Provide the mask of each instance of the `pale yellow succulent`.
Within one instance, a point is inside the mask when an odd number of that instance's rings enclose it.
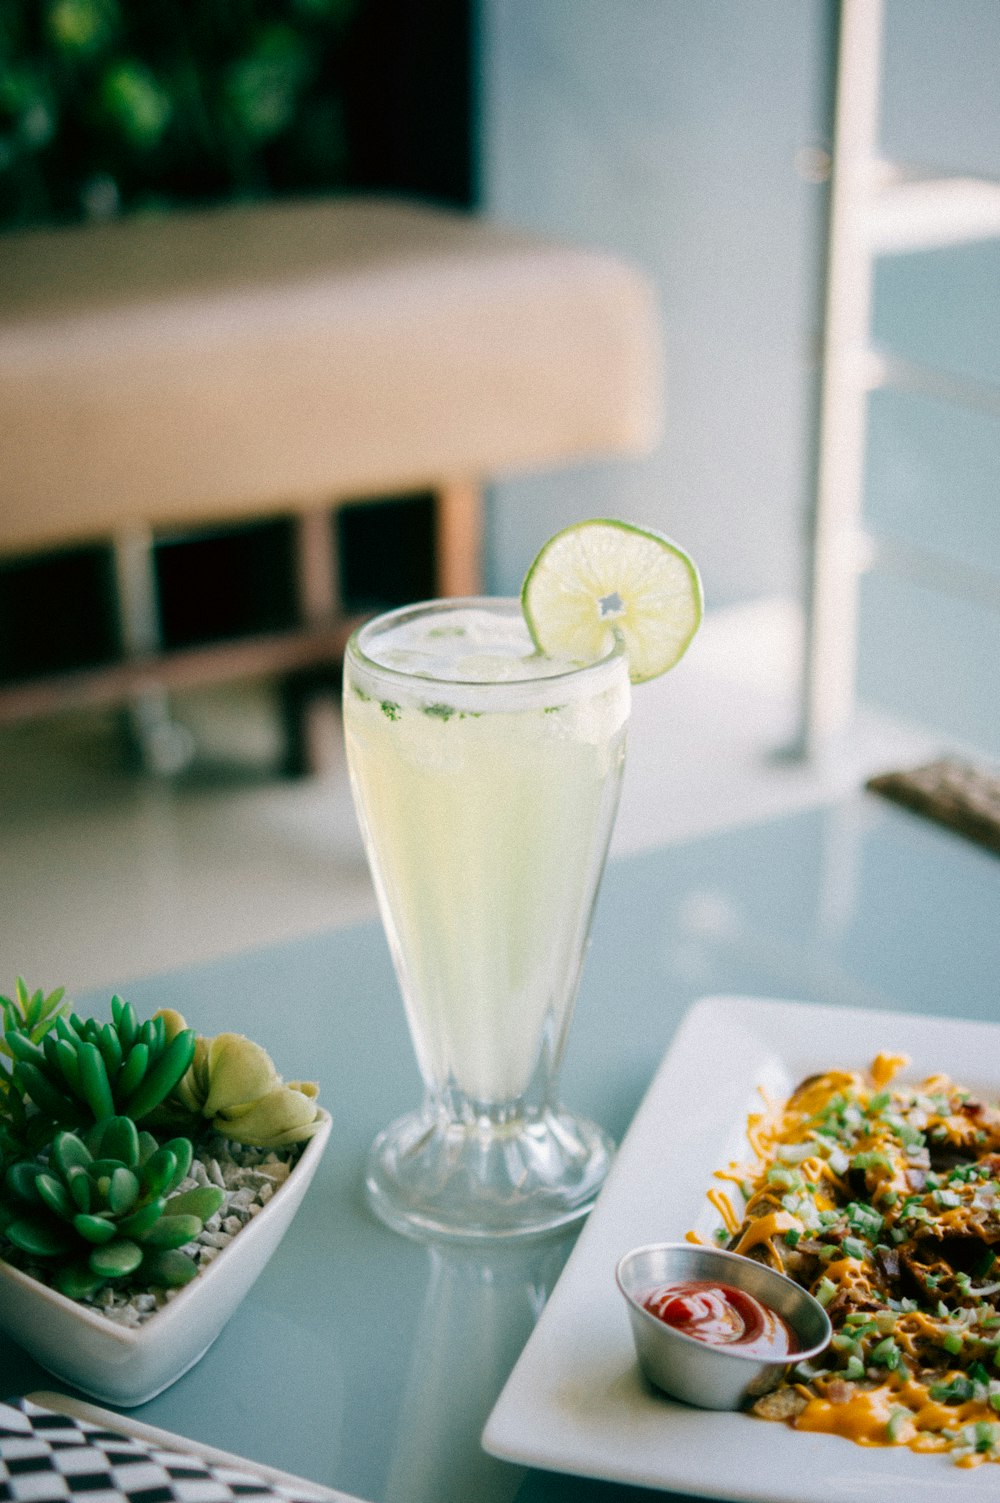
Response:
[[[313,1082],[283,1082],[266,1050],[243,1035],[226,1032],[212,1038],[198,1037],[191,1066],[176,1088],[173,1098],[192,1114],[208,1120],[215,1129],[232,1140],[249,1146],[278,1148],[305,1141],[317,1131],[322,1117],[316,1102],[319,1087]],[[181,1015],[171,1010],[161,1010],[169,1037],[187,1026]]]

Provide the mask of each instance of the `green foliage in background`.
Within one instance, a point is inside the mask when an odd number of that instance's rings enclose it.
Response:
[[[112,217],[121,211],[337,187],[345,180],[346,152],[341,100],[344,45],[356,0],[0,0],[0,226]]]

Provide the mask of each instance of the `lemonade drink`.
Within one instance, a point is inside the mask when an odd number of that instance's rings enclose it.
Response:
[[[517,602],[493,600],[398,612],[361,632],[346,662],[344,709],[347,752],[356,805],[422,1074],[430,1089],[459,1095],[473,1112],[541,1104],[562,1051],[587,931],[619,794],[629,707],[628,669],[619,651],[586,669],[540,656],[533,647]]]
[[[425,1086],[424,1105],[379,1133],[369,1155],[364,1183],[370,1204],[387,1223],[406,1233],[465,1238],[527,1235],[565,1225],[588,1213],[607,1174],[614,1146],[600,1128],[558,1105],[555,1084],[621,783],[630,688],[668,671],[682,659],[702,620],[703,594],[697,567],[684,550],[657,531],[612,519],[594,519],[567,526],[544,544],[525,576],[520,600],[440,601],[388,613],[355,632],[345,653],[344,716],[348,762],[357,812]]]

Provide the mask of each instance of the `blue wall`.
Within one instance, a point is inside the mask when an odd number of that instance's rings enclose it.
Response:
[[[1000,64],[1000,4],[995,0],[887,0],[884,46],[885,65],[882,100],[881,140],[885,156],[930,169],[1000,177],[1000,110],[998,106],[998,68]]]
[[[659,527],[689,547],[702,565],[709,605],[800,589],[819,304],[819,262],[827,189],[805,177],[799,152],[828,142],[829,0],[484,0],[484,209],[500,218],[552,235],[618,252],[645,268],[659,290],[665,331],[667,396],[666,439],[649,459],[603,463],[502,484],[493,496],[488,543],[490,588],[513,592],[541,542],[560,526],[587,515],[623,516]]]
[[[828,144],[835,8],[830,0],[483,0],[485,208],[514,223],[620,253],[647,269],[660,293],[667,355],[666,437],[645,461],[618,461],[504,483],[492,497],[488,554],[491,588],[512,592],[544,537],[577,517],[604,514],[644,519],[687,543],[703,567],[709,606],[802,588],[808,510],[827,186],[810,178],[808,148]],[[910,365],[980,386],[979,402],[888,389],[871,397],[865,522],[871,531],[930,559],[911,577],[881,569],[862,581],[858,681],[862,696],[897,715],[939,728],[946,743],[967,741],[1000,756],[1000,715],[996,714],[1000,613],[989,605],[990,576],[1000,589],[1000,241],[884,257],[876,268],[872,342]],[[883,156],[923,169],[1000,176],[1000,0],[887,0],[880,138]],[[976,599],[955,595],[963,566],[976,572]],[[934,578],[935,554],[954,565],[946,587]]]

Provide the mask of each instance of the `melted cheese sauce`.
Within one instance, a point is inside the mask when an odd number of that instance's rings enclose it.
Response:
[[[738,1216],[727,1193],[709,1191],[735,1252],[753,1256],[796,1279],[836,1312],[833,1350],[790,1383],[805,1405],[789,1422],[798,1430],[834,1434],[866,1447],[905,1446],[916,1452],[951,1452],[957,1466],[1000,1462],[1000,1300],[983,1304],[1000,1289],[1000,1262],[971,1277],[948,1267],[942,1242],[971,1236],[1000,1258],[1000,1108],[978,1101],[943,1075],[927,1077],[918,1087],[886,1089],[908,1061],[903,1055],[879,1054],[867,1073],[834,1070],[808,1078],[784,1103],[771,1103],[749,1119],[747,1136],[757,1163],[731,1164],[716,1177],[744,1189],[743,1214]],[[908,1287],[921,1298],[900,1297],[897,1246],[915,1246],[928,1276],[928,1289]],[[932,1171],[927,1143],[949,1146],[969,1172]],[[924,1242],[911,1242],[919,1220]]]
[[[946,1405],[932,1400],[925,1385],[912,1380],[889,1382],[870,1389],[857,1389],[846,1399],[841,1400],[810,1394],[805,1408],[793,1421],[793,1428],[805,1431],[834,1434],[864,1446],[904,1445],[916,1452],[942,1452],[951,1448],[955,1433],[965,1426],[995,1422],[998,1416],[987,1404],[973,1399],[958,1405]],[[957,1465],[978,1466],[987,1458],[981,1453],[961,1458]]]

